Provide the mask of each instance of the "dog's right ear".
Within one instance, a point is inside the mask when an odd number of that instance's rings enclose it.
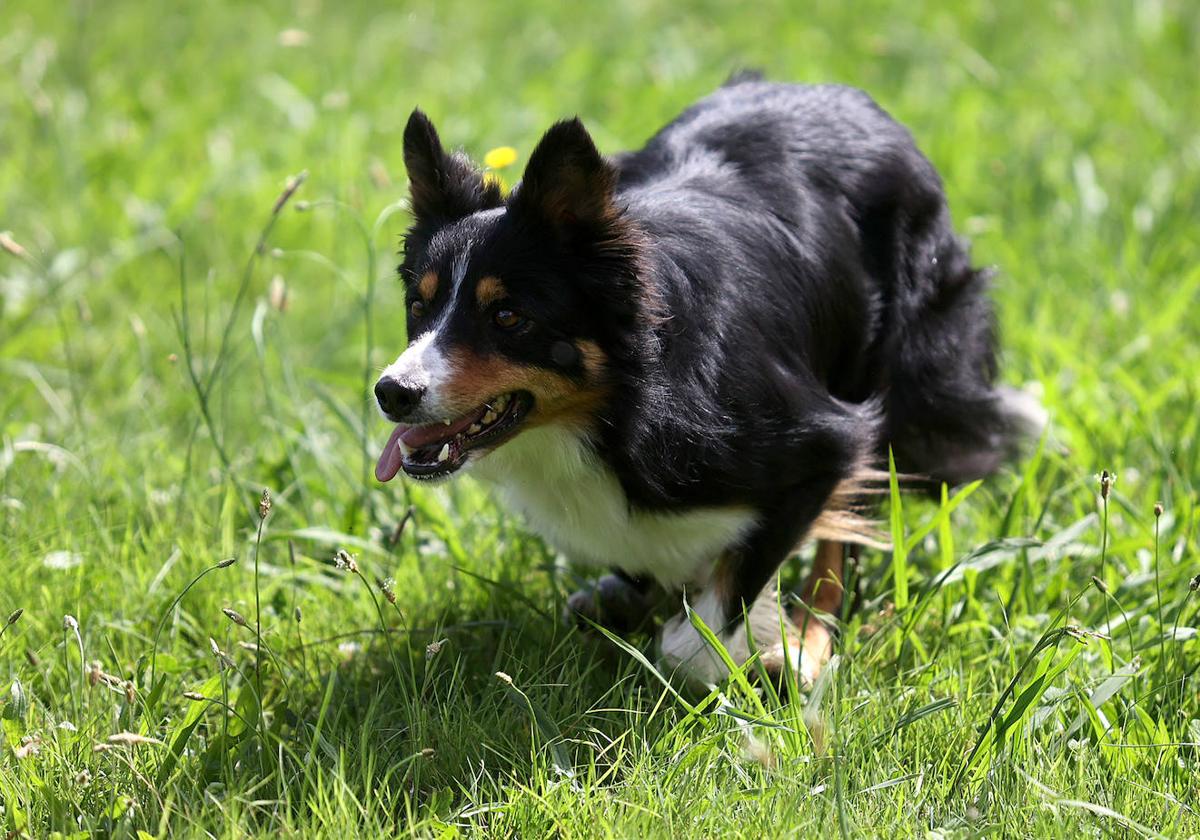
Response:
[[[578,118],[558,122],[547,131],[533,151],[521,182],[509,203],[520,212],[532,213],[559,229],[568,229],[575,225],[604,224],[617,216],[613,203],[613,194],[618,176],[612,165],[601,156],[587,130]]]
[[[418,108],[410,116],[404,134],[404,158],[409,180],[412,212],[418,221],[439,224],[451,222],[482,210],[500,206],[503,202],[499,184],[485,181],[482,173],[460,152],[449,154],[444,150],[437,132],[429,118]]]

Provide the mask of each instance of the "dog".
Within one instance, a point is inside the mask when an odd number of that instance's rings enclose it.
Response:
[[[636,151],[603,157],[579,118],[558,122],[543,135],[509,196],[462,153],[447,153],[429,117],[415,109],[403,135],[413,214],[399,271],[406,290],[407,347],[373,388],[383,417],[396,424],[377,463],[377,479],[441,480],[465,471],[493,485],[534,530],[573,559],[614,569],[593,588],[570,597],[568,611],[625,633],[638,629],[663,597],[674,600],[674,613],[661,627],[662,662],[708,684],[728,676],[726,666],[696,630],[683,603],[711,628],[739,666],[757,654],[773,674],[788,668],[811,684],[831,652],[831,618],[841,610],[846,546],[870,541],[857,512],[892,451],[897,470],[940,487],[993,473],[1045,420],[1036,401],[997,384],[997,331],[987,293],[989,274],[972,266],[965,243],[955,234],[939,176],[906,130],[862,91],[842,86],[777,84],[743,73],[683,112]],[[797,604],[775,593],[776,572],[806,538],[818,538],[813,568]]]

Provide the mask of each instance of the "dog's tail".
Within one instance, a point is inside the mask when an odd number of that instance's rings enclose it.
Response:
[[[892,446],[899,471],[927,479],[934,490],[944,482],[952,486],[978,479],[993,473],[1006,462],[1018,457],[1043,435],[1049,417],[1038,399],[1031,393],[1008,386],[994,384],[985,366],[991,359],[991,348],[973,347],[969,341],[956,342],[953,334],[941,337],[953,351],[966,354],[960,361],[944,357],[940,360],[951,372],[931,380],[928,369],[893,367],[887,401],[886,440]],[[978,355],[971,359],[972,348]]]
[[[1039,399],[1030,392],[1008,386],[1000,386],[997,390],[997,394],[1002,404],[1001,408],[1007,426],[1011,431],[1014,445],[1021,446],[1024,442],[1040,439],[1049,424],[1049,415]]]
[[[1038,439],[1047,424],[1047,414],[1034,395],[996,383],[997,373],[995,320],[987,293],[991,273],[971,267],[966,245],[942,226],[929,249],[937,257],[926,262],[928,274],[908,288],[923,289],[923,294],[910,296],[906,310],[898,318],[902,326],[888,356],[889,381],[885,403],[885,439],[894,449],[898,470],[928,477],[936,488],[942,481],[953,486],[988,475],[1021,453],[1029,441]]]

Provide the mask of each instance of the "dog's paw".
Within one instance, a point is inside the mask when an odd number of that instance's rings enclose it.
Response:
[[[813,686],[833,652],[833,630],[825,622],[811,616],[803,624],[803,630],[793,627],[785,644],[777,642],[761,651],[761,659],[768,674],[778,686],[785,685],[784,675],[790,671],[800,688],[807,690]]]
[[[667,674],[699,686],[706,686],[718,683],[730,675],[722,658],[699,633],[685,614],[679,612],[663,625],[659,645],[660,649],[659,664]],[[739,627],[731,634],[718,633],[717,638],[735,664],[740,665],[745,662],[749,655],[746,649],[744,628]]]
[[[631,582],[617,575],[606,575],[590,587],[575,592],[568,598],[562,618],[566,624],[587,630],[591,628],[590,621],[620,635],[628,635],[649,628],[654,605],[651,600]]]

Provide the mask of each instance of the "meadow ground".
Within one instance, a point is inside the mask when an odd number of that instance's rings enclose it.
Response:
[[[22,609],[0,632],[0,835],[11,837],[459,836],[1073,836],[1196,835],[1200,722],[1196,594],[1200,449],[1200,199],[1200,7],[1189,2],[810,4],[614,0],[605,4],[443,2],[381,8],[334,2],[169,4],[17,1],[0,4],[0,407],[0,619]],[[401,295],[392,268],[405,218],[400,129],[416,103],[474,155],[511,144],[520,157],[499,175],[511,182],[549,121],[579,112],[608,152],[633,145],[737,67],[758,66],[774,79],[845,82],[866,88],[913,132],[945,177],[957,223],[982,264],[994,264],[1006,382],[1038,388],[1054,421],[1041,452],[944,507],[911,497],[880,514],[907,552],[868,552],[859,574],[864,607],[844,624],[836,667],[807,701],[758,694],[738,679],[710,694],[674,691],[657,678],[648,640],[629,649],[562,628],[557,612],[581,576],[468,481],[434,490],[375,485],[367,468],[387,430],[369,406],[368,383],[402,345]],[[280,190],[303,169],[308,177],[273,217]],[[334,566],[336,550],[350,551],[359,573]],[[1100,498],[1100,471],[1116,475],[1107,499]],[[374,579],[392,579],[393,607]],[[273,505],[260,523],[261,489]]]

